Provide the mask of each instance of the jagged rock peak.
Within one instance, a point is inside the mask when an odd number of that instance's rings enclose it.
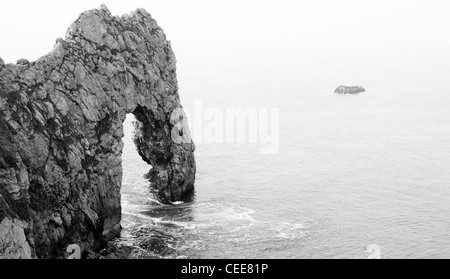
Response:
[[[105,11],[110,14],[110,10],[109,9],[106,5],[107,4],[102,3],[99,7],[98,10]]]

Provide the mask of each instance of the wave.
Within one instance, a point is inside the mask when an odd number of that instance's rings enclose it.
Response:
[[[176,201],[174,202],[169,202],[173,205],[180,205],[185,203],[182,201]]]
[[[281,220],[277,221],[264,219],[255,210],[238,204],[218,202],[204,202],[202,203],[178,203],[174,205],[156,204],[146,211],[137,212],[123,211],[123,228],[127,231],[126,236],[128,245],[136,246],[148,251],[151,256],[165,258],[191,258],[202,257],[209,249],[240,249],[247,247],[270,247],[280,241],[293,241],[306,237],[308,229],[301,222],[289,222]]]

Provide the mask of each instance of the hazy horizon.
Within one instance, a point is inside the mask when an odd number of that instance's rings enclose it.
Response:
[[[255,1],[216,3],[208,1],[125,1],[84,1],[19,1],[4,3],[0,20],[0,32],[2,39],[0,46],[0,56],[7,63],[14,63],[22,57],[33,61],[51,51],[57,37],[63,37],[70,24],[84,11],[97,8],[104,2],[114,15],[122,15],[141,7],[147,10],[164,30],[176,54],[180,87],[201,87],[210,82],[211,86],[224,85],[242,88],[251,87],[276,88],[280,82],[289,84],[293,87],[327,82],[326,86],[336,86],[340,84],[378,86],[387,84],[399,86],[412,84],[425,85],[446,85],[450,67],[450,35],[447,30],[450,25],[450,19],[446,14],[450,5],[447,1],[353,1],[316,1],[307,3],[294,1]],[[195,93],[181,93],[181,97],[195,98]]]

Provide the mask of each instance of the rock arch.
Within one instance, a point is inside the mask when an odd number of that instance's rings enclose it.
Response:
[[[58,39],[54,51],[32,63],[22,59],[16,64],[5,65],[0,58],[0,258],[25,258],[29,257],[50,258],[63,256],[67,245],[75,243],[80,245],[83,250],[94,249],[120,232],[121,209],[120,204],[120,191],[122,179],[121,154],[122,150],[123,124],[127,113],[133,113],[137,119],[135,143],[142,158],[152,166],[152,181],[163,199],[170,201],[178,200],[187,192],[193,189],[196,169],[194,155],[195,146],[190,139],[188,128],[184,123],[177,85],[175,56],[162,30],[147,12],[141,9],[123,17],[113,16],[104,5],[98,9],[85,12],[69,27],[65,39]]]

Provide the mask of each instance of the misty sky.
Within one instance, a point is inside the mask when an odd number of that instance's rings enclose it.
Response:
[[[425,79],[429,82],[445,82],[450,73],[450,15],[450,4],[447,0],[411,1],[364,0],[266,1],[166,1],[141,1],[137,0],[117,1],[94,1],[90,0],[64,1],[17,1],[2,1],[0,21],[0,56],[8,63],[14,63],[20,58],[35,60],[53,49],[56,37],[64,37],[65,31],[81,12],[106,4],[113,14],[121,15],[142,6],[150,13],[164,30],[174,49],[178,62],[178,72],[182,80],[211,80],[218,76],[235,81],[244,86],[244,80],[257,82],[272,80],[281,82],[327,80],[331,83],[352,82],[359,84],[369,81],[368,76],[382,80],[401,80],[415,82]],[[214,81],[225,82],[224,78]]]

